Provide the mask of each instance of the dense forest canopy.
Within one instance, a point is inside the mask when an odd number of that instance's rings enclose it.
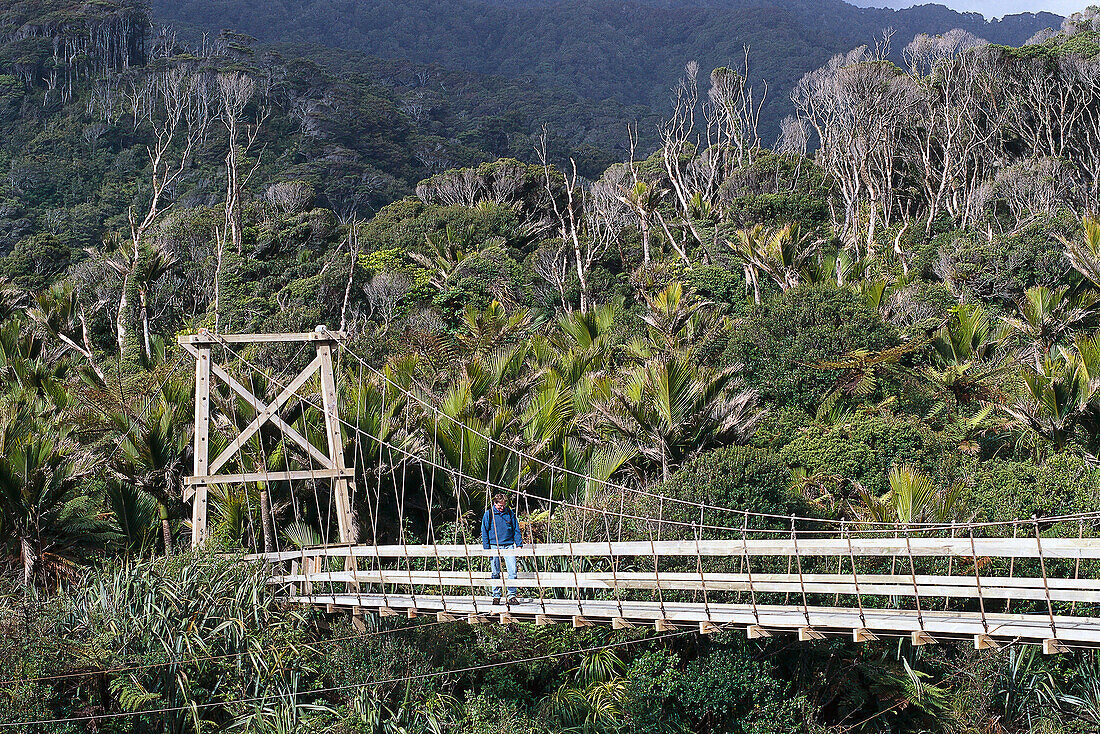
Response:
[[[365,462],[345,435],[355,486],[433,487],[438,501],[353,506],[361,518],[381,507],[374,542],[422,541],[427,528],[476,542],[479,509],[490,484],[547,500],[521,510],[524,523],[569,530],[549,499],[623,509],[626,499],[591,490],[590,476],[666,497],[782,516],[865,522],[946,524],[1031,518],[1036,540],[1096,533],[1094,513],[1068,526],[1051,518],[1095,512],[1100,482],[1100,8],[1062,19],[1028,15],[993,24],[933,7],[894,14],[805,1],[776,9],[748,2],[363,4],[182,4],[152,10],[136,1],[55,2],[0,7],[0,438],[0,723],[29,731],[457,732],[836,734],[883,732],[1093,732],[1100,721],[1100,658],[1093,650],[1049,657],[1018,644],[987,652],[967,646],[747,639],[740,633],[654,639],[642,630],[480,625],[370,618],[370,627],[282,603],[265,569],[236,562],[232,554],[270,542],[298,550],[327,538],[332,520],[325,483],[247,482],[210,492],[211,547],[190,552],[185,478],[193,469],[194,372],[174,336],[206,327],[220,332],[341,330],[361,364],[338,364],[339,397],[351,430],[378,437]],[[239,472],[309,468],[310,453],[282,445],[265,426],[225,466]],[[224,448],[255,413],[228,391],[213,393],[213,448]],[[518,462],[496,461],[484,436],[581,480],[556,482]],[[307,408],[284,406],[281,417],[321,446],[323,419]],[[244,356],[299,368],[303,353],[259,346]],[[280,388],[272,376],[242,366],[237,377],[270,399]],[[219,26],[205,37],[162,25],[166,16]],[[1095,605],[1059,603],[1048,611],[1097,616]],[[457,467],[475,467],[484,485],[450,480]],[[999,600],[990,611],[1021,613],[1026,602]],[[774,107],[760,111],[765,70]],[[949,610],[976,612],[969,600],[948,600]],[[947,566],[967,575],[989,560]]]

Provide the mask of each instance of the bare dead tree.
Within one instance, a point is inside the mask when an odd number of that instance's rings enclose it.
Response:
[[[568,311],[569,309],[566,297],[566,287],[568,282],[569,264],[569,258],[566,244],[560,240],[556,242],[545,244],[534,253],[532,266],[535,273],[553,288],[559,299],[563,311]]]
[[[350,261],[349,268],[342,301],[340,315],[340,331],[344,331],[347,324],[347,317],[354,278],[360,250],[358,235],[358,229],[361,223],[354,215],[344,220],[348,230],[347,243]]]
[[[136,268],[148,259],[141,258],[141,248],[147,232],[171,206],[167,195],[187,170],[207,122],[206,118],[189,115],[188,110],[194,103],[197,81],[196,77],[183,69],[173,68],[131,85],[130,90],[141,90],[142,99],[134,102],[135,108],[144,110],[139,117],[135,111],[135,124],[147,118],[151,131],[151,142],[147,147],[150,192],[147,205],[140,211],[136,205],[128,209],[129,241],[124,243],[120,238],[108,238],[103,248],[88,251],[119,275],[121,284],[116,321],[116,339],[120,355],[125,351],[128,338],[129,301],[128,296]],[[148,353],[149,343],[148,336],[145,340]]]
[[[387,331],[392,321],[396,318],[402,300],[411,289],[412,283],[401,273],[381,272],[374,276],[368,285],[363,288],[371,309],[371,313],[377,315],[383,324],[383,328]]]
[[[313,188],[307,183],[303,181],[277,182],[269,186],[265,193],[265,199],[279,214],[284,216],[301,212],[313,201],[314,195]]]
[[[843,218],[833,222],[845,242],[856,245],[862,229],[868,252],[874,247],[876,230],[879,223],[890,226],[892,218],[904,211],[901,186],[906,160],[912,156],[912,116],[921,110],[923,101],[916,83],[887,60],[890,38],[888,33],[873,51],[865,46],[835,57],[822,68],[803,77],[791,95],[801,117],[812,126],[819,140],[818,162],[836,186],[844,206]]]
[[[548,161],[547,148],[547,131],[544,129],[536,149],[543,171],[545,190],[550,203],[561,240],[572,245],[574,256],[574,264],[580,286],[580,311],[585,314],[589,308],[590,294],[588,285],[587,272],[590,260],[584,256],[581,238],[583,211],[583,194],[578,184],[578,175],[575,161],[570,158],[571,170],[563,175],[565,203],[560,203],[555,193],[552,174],[552,167]]]
[[[711,204],[722,172],[710,152],[704,151],[705,155],[699,156],[700,140],[696,120],[699,111],[698,64],[693,60],[686,65],[684,74],[677,87],[671,116],[660,124],[659,130],[663,163],[671,186],[678,215],[676,223],[701,246],[706,243],[692,216],[694,204]],[[669,239],[686,260],[686,249],[670,234]],[[667,221],[660,217],[663,228],[669,229]]]
[[[226,156],[227,181],[225,209],[226,231],[235,250],[240,254],[243,246],[243,228],[241,210],[242,189],[258,168],[259,160],[246,173],[241,170],[242,163],[256,142],[262,126],[269,113],[269,108],[262,104],[254,120],[250,124],[243,121],[244,112],[256,91],[256,84],[250,75],[240,72],[228,72],[217,75],[217,87],[219,95],[219,116],[226,128],[228,135],[228,148]]]
[[[711,86],[708,91],[709,104],[704,104],[702,110],[708,126],[708,149],[717,145],[721,179],[728,178],[736,168],[751,164],[762,148],[762,141],[758,131],[761,112],[768,95],[767,83],[758,101],[753,88],[749,84],[750,64],[749,49],[746,45],[742,66],[737,70],[724,67],[713,70],[710,77]]]

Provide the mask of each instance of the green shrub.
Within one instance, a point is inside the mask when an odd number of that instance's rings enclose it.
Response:
[[[1084,457],[1066,453],[1054,455],[1041,465],[1017,461],[991,460],[981,463],[966,483],[966,500],[971,509],[977,512],[979,520],[994,521],[1052,515],[1062,515],[1095,510],[1098,494],[1098,479],[1096,471]]]
[[[804,731],[806,701],[802,696],[791,696],[790,684],[780,679],[771,662],[754,659],[743,643],[727,648],[717,649],[689,664],[676,688],[676,694],[686,716],[693,720],[692,730],[698,732],[728,732],[732,734],[793,734]]]
[[[928,425],[916,419],[858,413],[841,424],[830,426],[816,425],[800,432],[792,441],[778,451],[778,456],[791,467],[802,467],[809,473],[822,473],[854,481],[876,494],[888,490],[887,474],[893,463],[911,465],[938,479],[949,480],[954,472],[950,460],[956,454]]]
[[[805,516],[814,514],[814,510],[803,497],[790,489],[790,470],[778,455],[767,450],[748,446],[729,446],[712,451],[689,462],[674,474],[658,491],[661,495],[724,507],[761,513]],[[740,525],[741,521],[737,515],[712,513],[705,518],[708,524]]]
[[[859,294],[831,284],[799,286],[769,299],[749,317],[731,340],[725,355],[726,363],[741,363],[747,383],[759,390],[764,401],[779,406],[792,406],[813,412],[836,380],[833,372],[816,368],[815,364],[860,348],[877,350],[898,344],[898,330],[884,322],[878,312],[866,304]]]

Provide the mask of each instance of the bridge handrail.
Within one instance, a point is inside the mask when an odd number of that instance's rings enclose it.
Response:
[[[283,561],[320,556],[337,557],[438,558],[514,556],[531,557],[680,556],[816,556],[899,557],[903,556],[972,558],[976,555],[980,557],[1023,558],[1100,559],[1100,539],[1060,538],[1043,538],[1041,550],[1033,538],[869,538],[853,537],[849,539],[801,538],[797,544],[797,552],[791,539],[625,541],[529,544],[522,547],[485,549],[478,545],[384,545],[330,546],[245,555],[244,560]]]

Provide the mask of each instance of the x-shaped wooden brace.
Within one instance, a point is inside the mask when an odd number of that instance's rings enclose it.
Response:
[[[264,424],[269,422],[276,426],[290,439],[302,448],[325,469],[333,469],[334,465],[331,459],[317,448],[305,437],[280,417],[277,413],[317,371],[321,365],[321,357],[316,357],[270,404],[266,404],[218,364],[211,362],[211,373],[221,380],[257,411],[257,416],[210,464],[208,474],[212,476],[232,458],[233,454],[241,448]],[[189,344],[183,344],[184,348],[198,358],[200,352]]]

